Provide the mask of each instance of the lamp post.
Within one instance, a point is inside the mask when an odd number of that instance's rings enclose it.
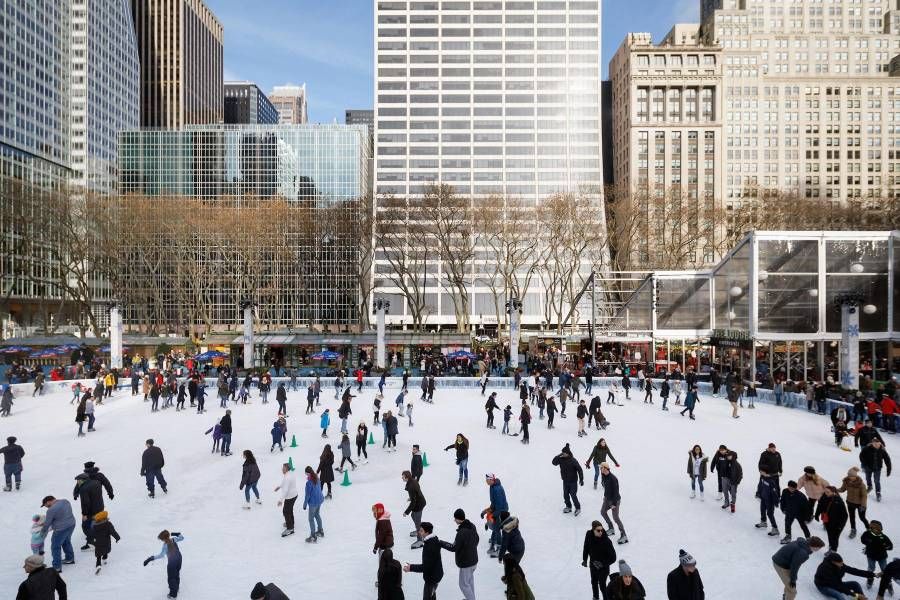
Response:
[[[519,365],[518,358],[518,353],[520,334],[520,316],[523,308],[523,304],[517,297],[513,297],[505,303],[506,310],[509,315],[510,358],[509,365],[512,369],[517,369]]]
[[[860,332],[859,319],[860,309],[867,314],[874,314],[878,308],[868,303],[864,304],[866,298],[863,293],[856,291],[851,291],[837,295],[834,299],[834,307],[841,312],[841,367],[840,376],[841,384],[844,388],[854,390],[859,389],[859,336]]]
[[[113,299],[108,302],[109,314],[109,329],[110,351],[110,368],[115,369],[121,369],[123,365],[122,319],[120,303],[117,300]]]
[[[242,339],[243,345],[243,367],[250,370],[253,366],[254,341],[253,310],[255,305],[253,301],[248,298],[244,298],[239,305],[243,312],[243,335]]]
[[[388,299],[377,298],[373,303],[376,313],[377,340],[376,351],[376,364],[379,369],[384,369],[386,365],[386,348],[385,331],[386,327],[385,320],[385,316],[390,307],[390,303]]]

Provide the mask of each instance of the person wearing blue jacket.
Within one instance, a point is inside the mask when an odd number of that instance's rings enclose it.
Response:
[[[499,547],[501,535],[501,520],[499,516],[502,512],[509,511],[509,508],[505,492],[499,479],[493,472],[485,475],[489,491],[490,504],[481,513],[482,519],[489,511],[493,516],[493,520],[491,526],[488,555],[493,558],[497,557],[499,553]]]
[[[760,502],[760,522],[756,524],[756,528],[765,528],[767,524],[766,520],[767,516],[772,529],[768,533],[769,536],[776,536],[780,534],[774,514],[775,509],[779,504],[779,490],[774,478],[766,476],[761,476],[758,485],[756,495]]]
[[[162,530],[157,538],[164,543],[159,554],[149,557],[142,562],[145,567],[151,562],[158,559],[167,558],[167,575],[169,590],[168,598],[176,598],[180,587],[180,572],[182,565],[182,556],[179,547],[177,543],[183,541],[184,537],[178,532],[170,532],[167,530]]]
[[[303,507],[308,513],[308,519],[310,530],[310,536],[304,540],[308,543],[316,543],[318,537],[324,537],[323,525],[320,513],[321,506],[324,501],[322,490],[315,472],[310,466],[306,466],[305,471],[307,478],[304,495]]]
[[[283,451],[283,443],[282,443],[285,433],[282,428],[282,424],[281,419],[275,421],[270,432],[272,439],[272,444],[270,448],[270,452],[273,452],[276,445],[278,445],[280,451]]]
[[[695,405],[699,401],[698,394],[697,386],[693,386],[688,392],[685,398],[684,409],[680,413],[683,417],[685,412],[689,412],[689,418],[692,420],[696,420],[693,414]]]
[[[51,540],[52,567],[61,573],[62,564],[74,564],[74,550],[71,543],[71,537],[74,531],[76,523],[70,502],[64,499],[57,499],[51,495],[43,498],[41,505],[47,509],[41,533],[45,536],[49,530],[53,529]],[[65,560],[61,559],[64,552]]]
[[[824,547],[824,542],[819,538],[814,536],[807,538],[799,538],[795,541],[786,544],[772,556],[773,566],[784,586],[784,600],[794,600],[797,594],[796,585],[799,568],[808,560],[811,554]]]
[[[329,409],[326,408],[322,414],[320,421],[320,428],[322,429],[322,433],[321,438],[327,438],[327,429],[330,423],[330,418]]]

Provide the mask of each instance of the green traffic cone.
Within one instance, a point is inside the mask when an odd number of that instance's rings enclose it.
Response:
[[[345,470],[343,480],[341,484],[339,485],[346,487],[346,486],[350,486],[351,484],[349,476],[349,472]]]
[[[372,432],[370,432],[368,443],[370,445],[374,445],[375,443],[374,436]]]
[[[290,445],[290,447],[295,448],[298,446],[296,439],[296,435],[292,435],[292,441]]]
[[[288,464],[290,472],[295,470],[291,457],[289,457]]]
[[[427,467],[430,466],[427,459],[427,453],[423,453],[423,467]]]

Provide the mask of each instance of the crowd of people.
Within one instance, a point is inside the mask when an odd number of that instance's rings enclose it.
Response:
[[[893,546],[880,521],[868,517],[868,498],[873,492],[876,504],[882,500],[882,475],[889,478],[892,464],[881,433],[894,433],[891,389],[886,387],[879,397],[839,406],[831,414],[837,444],[853,438],[859,461],[831,485],[812,465],[782,487],[783,463],[780,451],[772,442],[759,455],[755,493],[761,515],[756,527],[782,543],[771,559],[788,600],[795,598],[798,570],[816,550],[828,549],[814,576],[815,587],[827,598],[844,598],[863,594],[861,584],[843,579],[845,575],[861,576],[870,589],[879,578],[878,599],[891,592],[891,579],[900,577],[900,559],[886,562]],[[412,444],[409,467],[400,473],[408,501],[401,515],[411,521],[411,550],[421,550],[421,562],[402,564],[392,555],[396,540],[390,511],[381,502],[370,507],[375,522],[373,551],[378,557],[376,587],[378,599],[403,599],[403,573],[421,573],[425,600],[434,599],[444,576],[442,551],[452,552],[458,572],[458,587],[465,600],[475,599],[475,573],[482,542],[488,558],[501,562],[507,599],[535,598],[523,567],[526,539],[499,475],[490,472],[484,477],[488,505],[479,513],[488,532],[483,540],[462,506],[452,512],[457,531],[443,540],[426,517],[428,488],[422,484],[425,462],[419,444]],[[325,538],[326,505],[334,496],[335,471],[345,474],[370,460],[367,447],[375,443],[366,418],[361,419],[351,443],[350,415],[373,411],[372,429],[381,424],[384,451],[396,452],[398,435],[411,433],[414,426],[406,372],[393,407],[385,406],[385,378],[381,378],[370,409],[361,409],[364,372],[359,369],[352,381],[339,372],[333,382],[340,430],[336,447],[325,441],[316,466],[304,466],[299,484],[291,461],[281,464],[281,482],[274,488],[283,517],[282,538],[294,534],[296,503],[306,512],[310,532],[304,541],[313,545]],[[620,515],[624,493],[612,468],[621,466],[604,437],[598,440],[582,463],[568,443],[546,462],[560,473],[564,514],[578,517],[583,510],[578,494],[585,481],[584,468],[594,469],[593,489],[602,488],[601,520],[593,520],[583,539],[582,564],[587,569],[594,600],[640,600],[647,594],[627,562],[618,558],[615,547],[630,543]],[[579,437],[597,434],[610,426],[601,396],[594,393],[595,374],[592,368],[515,372],[514,385],[521,404],[517,412],[487,392],[492,370],[484,365],[481,388],[488,429],[494,429],[494,411],[502,411],[503,425],[500,435],[516,437],[528,445],[533,417],[555,430],[571,402],[577,424],[570,428]],[[242,375],[226,366],[215,372],[215,384],[200,371],[130,371],[130,395],[147,403],[151,413],[172,408],[204,414],[207,389],[215,389],[224,412],[206,433],[212,435],[212,453],[224,458],[232,455],[233,409],[257,400],[267,406],[274,382],[269,372]],[[71,501],[48,494],[40,504],[47,512],[32,516],[31,554],[23,565],[28,575],[16,600],[52,598],[47,589],[66,599],[63,568],[76,562],[71,539],[78,522]],[[98,576],[121,538],[104,506],[114,495],[112,484],[91,460],[75,478],[73,500],[79,503],[84,544],[80,549],[93,552]],[[607,389],[606,405],[624,406],[634,398],[668,411],[668,399],[692,420],[699,398],[696,373],[676,371],[658,378],[624,370]],[[736,452],[723,443],[708,457],[698,443],[689,448],[686,467],[691,499],[705,500],[705,481],[714,474],[721,510],[737,513],[737,488],[746,480]],[[120,388],[119,372],[100,367],[92,386],[77,383],[72,386],[79,438],[97,430],[97,408]],[[666,581],[668,600],[704,600],[705,592],[696,559],[682,548]],[[179,596],[183,533],[164,529],[159,533],[160,551],[144,560],[144,566],[163,559],[167,565],[168,598]],[[152,500],[158,488],[169,494],[163,450],[148,438],[144,444],[140,471]],[[288,391],[299,391],[295,376],[276,385],[270,453],[287,445]],[[239,484],[246,511],[261,503],[259,485],[262,473],[252,450],[242,450]],[[5,491],[21,490],[25,450],[14,436],[0,450],[4,457]],[[317,416],[324,440],[332,435],[331,409],[322,397],[322,378],[316,377],[306,386],[307,414]],[[729,373],[712,387],[715,396],[723,387],[735,418],[745,398],[750,409],[754,391]],[[468,486],[471,443],[462,431],[443,449],[453,453],[458,473],[457,486]],[[858,569],[845,564],[838,550],[848,523],[847,540],[857,539],[857,518],[862,532],[859,538],[868,568]],[[256,583],[250,598],[288,598],[276,584]],[[435,372],[422,378],[420,402],[435,402]],[[44,563],[44,540],[50,534],[51,566]],[[813,520],[821,524],[826,541],[812,534]],[[775,516],[776,508],[784,515],[784,537]],[[805,537],[792,539],[792,527],[796,522]]]

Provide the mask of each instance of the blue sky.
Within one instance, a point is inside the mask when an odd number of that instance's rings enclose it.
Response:
[[[345,108],[371,108],[373,103],[373,1],[367,0],[205,0],[223,24],[225,37],[225,79],[244,79],[254,81],[267,93],[274,85],[306,82],[309,99],[309,118],[315,122],[343,121]],[[700,0],[603,0],[603,70],[628,31],[650,31],[658,41],[675,22],[689,22],[698,20]]]

